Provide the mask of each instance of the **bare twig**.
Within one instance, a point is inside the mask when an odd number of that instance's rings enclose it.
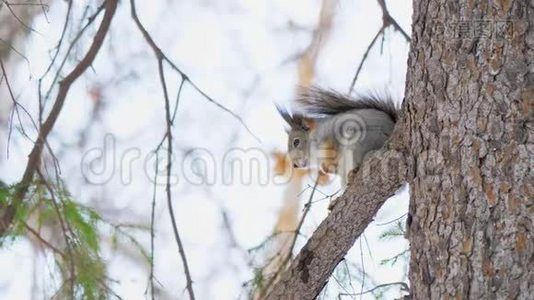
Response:
[[[2,78],[5,78],[6,85],[11,99],[13,103],[13,109],[10,117],[8,133],[7,150],[7,156],[9,159],[10,149],[10,145],[11,137],[13,126],[12,124],[14,115],[16,114],[20,127],[18,128],[23,136],[33,143],[35,143],[25,131],[20,115],[19,108],[27,115],[36,131],[39,131],[42,125],[41,116],[41,106],[39,109],[40,112],[39,117],[39,125],[37,125],[33,118],[27,109],[18,102],[15,97],[7,76],[7,71],[6,71],[2,61],[0,59],[0,66],[2,73]],[[58,160],[47,141],[45,140],[44,142],[54,160],[55,169],[57,174],[59,171],[59,164]],[[39,99],[39,103],[41,102]]]
[[[15,97],[12,89],[8,79],[7,72],[2,61],[0,59],[0,65],[2,73],[2,78],[5,78],[7,88],[10,97],[13,103],[13,109],[10,117],[8,133],[7,150],[7,156],[9,159],[11,137],[13,126],[13,118],[16,113],[16,115],[20,126],[19,130],[23,136],[33,143],[35,142],[25,131],[23,123],[20,115],[19,108],[27,115],[33,126],[36,131],[40,131],[41,121],[39,119],[39,125],[37,125],[30,113],[26,108],[17,101]],[[50,146],[46,140],[45,145],[49,150],[54,160],[55,168],[57,173],[59,169],[59,163]]]
[[[399,31],[403,36],[405,38],[406,42],[410,42],[411,41],[410,37],[402,28],[390,14],[389,11],[386,6],[385,1],[386,0],[377,0],[379,4],[382,11],[383,23],[387,26],[393,26],[395,30]]]
[[[360,73],[364,63],[369,55],[370,51],[380,36],[384,34],[385,29],[389,27],[389,26],[393,26],[393,28],[401,33],[407,42],[410,42],[410,37],[402,28],[390,14],[387,8],[384,0],[377,0],[382,12],[382,25],[368,46],[359,64],[356,72],[353,78],[349,90],[350,94],[354,89],[355,84]]]
[[[351,83],[349,94],[354,88],[355,84],[363,66],[363,65],[367,58],[370,51],[378,39],[383,33],[386,27],[382,26],[376,34],[369,45],[364,53],[363,57],[359,64],[356,72]]]
[[[52,90],[56,83],[59,79],[61,72],[69,57],[70,53],[78,41],[86,30],[94,21],[105,7],[107,2],[105,2],[99,7],[98,7],[94,14],[89,17],[86,24],[82,27],[70,43],[68,48],[62,61],[61,61],[57,70],[55,73],[49,88],[46,93],[44,98],[43,105],[45,105],[50,96]],[[52,61],[45,73],[44,77],[51,67],[53,62]],[[39,87],[40,89],[40,84]]]
[[[234,112],[217,101],[210,96],[197,86],[195,82],[192,81],[186,73],[185,73],[170,59],[167,56],[159,47],[148,32],[140,22],[136,11],[132,8],[132,17],[140,30],[143,36],[149,45],[155,52],[158,59],[162,59],[164,61],[174,70],[179,73],[183,80],[187,81],[190,85],[208,101],[217,106],[217,107],[233,116],[249,133],[259,144],[261,141],[251,130],[246,124],[243,119]],[[134,8],[133,0],[130,0]]]
[[[19,108],[28,116],[33,125],[36,130],[38,130],[37,126],[31,115],[24,106],[23,106],[17,101],[12,89],[7,73],[2,60],[0,60],[0,69],[2,73],[2,78],[5,79],[6,86],[11,100],[13,103],[13,109],[12,113],[10,117],[10,123],[8,135],[7,155],[9,158],[9,148],[12,130],[13,117],[16,114],[20,126],[20,130],[24,137],[33,142],[33,141],[25,131],[20,115]]]
[[[382,223],[377,223],[374,225],[378,226],[382,226],[391,224],[396,222],[402,219],[408,215],[408,213],[406,213],[402,215],[401,216],[389,221]]]
[[[173,152],[172,135],[173,117],[171,114],[170,102],[165,78],[163,62],[166,61],[172,66],[172,62],[166,58],[164,54],[154,41],[148,32],[141,23],[138,17],[134,0],[130,0],[131,10],[131,15],[138,28],[153,51],[156,57],[158,65],[158,73],[163,92],[165,107],[166,129],[165,135],[167,143],[166,189],[167,202],[174,235],[182,262],[187,283],[186,287],[191,300],[196,299],[192,285],[193,283],[183,244],[181,240],[177,225],[172,202],[171,187],[171,182],[172,160]],[[182,86],[184,80],[188,80],[185,74],[175,67],[174,68],[180,73],[183,79],[181,84]],[[181,85],[178,93],[178,100],[180,95]],[[177,101],[175,110],[177,109],[178,103]],[[189,81],[193,86],[193,83]],[[157,146],[159,148],[161,144]]]
[[[69,223],[64,219],[59,206],[53,189],[41,172],[38,168],[36,171],[49,193],[51,198],[51,201],[58,219],[61,229],[67,251],[68,256],[63,257],[66,259],[69,258],[69,263],[70,281],[70,285],[71,291],[75,291],[74,290],[75,266],[73,252],[70,240],[67,234],[67,229],[74,237],[74,235]]]
[[[39,34],[41,34],[25,23],[14,11],[11,6],[13,6],[13,4],[8,2],[8,1],[3,0],[1,1],[5,4],[9,11],[12,15],[23,27],[29,31],[34,32]]]
[[[8,42],[1,38],[0,37],[0,42],[4,44],[11,50],[21,57],[26,63],[28,67],[28,69],[32,69],[30,67],[30,63],[28,59],[25,55],[15,48]]]
[[[26,230],[27,230],[43,244],[57,254],[58,254],[63,257],[65,257],[65,254],[60,250],[49,242],[44,239],[37,231],[24,222],[24,226]]]
[[[347,261],[346,259],[343,259],[343,263],[345,270],[346,271],[348,276],[349,284],[353,293],[355,292],[355,289],[352,283],[352,276],[351,276]]]
[[[165,78],[163,66],[163,61],[159,58],[158,63],[159,76],[164,94],[166,122],[167,128],[166,127],[167,143],[167,163],[166,190],[168,209],[172,224],[174,234],[177,244],[187,280],[187,289],[191,300],[195,300],[194,292],[192,286],[192,281],[184,248],[178,230],[172,202],[171,189],[172,158],[173,154],[172,133],[172,124],[169,99]]]
[[[41,2],[40,0],[40,3],[20,3],[5,1],[1,1],[8,5],[13,6],[39,6],[43,8],[48,8],[48,5]]]
[[[296,244],[297,239],[299,235],[303,224],[311,208],[313,201],[314,195],[318,185],[319,181],[319,177],[318,177],[313,187],[309,198],[307,202],[304,206],[303,212],[296,229],[295,229],[288,252],[287,253],[275,274],[271,277],[262,290],[259,296],[261,297],[269,292],[271,288],[276,282],[279,278],[280,274],[285,270],[288,263],[291,260],[294,248]]]
[[[38,81],[38,86],[37,93],[38,91],[39,109],[39,116],[38,114],[39,122],[39,126],[42,126],[43,113],[44,109],[44,104],[42,95],[41,90],[42,80],[48,73],[51,69],[55,62],[58,56],[68,27],[72,9],[72,0],[69,0],[65,19],[62,31],[54,54],[49,65],[43,74]],[[51,85],[52,86],[54,85],[54,81]],[[43,10],[44,13],[44,7]]]
[[[338,295],[338,299],[342,299],[343,296],[349,296],[352,298],[355,296],[361,296],[368,293],[371,293],[376,290],[382,288],[389,287],[395,285],[400,285],[402,291],[409,291],[409,286],[404,282],[393,282],[391,283],[381,284],[374,287],[374,288],[358,293],[351,293],[353,294],[345,293],[341,293]]]
[[[360,262],[362,269],[362,275],[361,286],[361,290],[362,292],[365,285],[366,274],[364,261],[363,252],[362,240],[360,236],[359,241],[360,258]],[[360,294],[360,300],[362,299],[363,294]]]
[[[69,0],[68,3],[67,10],[62,30],[57,46],[55,48],[55,52],[53,56],[49,65],[41,77],[41,79],[46,76],[54,64],[59,54],[67,29],[70,22],[70,18],[72,10],[72,0]]]
[[[155,153],[156,157],[153,186],[153,192],[151,206],[150,229],[150,263],[149,284],[145,293],[146,294],[150,288],[151,299],[154,300],[155,298],[154,279],[155,281],[154,274],[154,265],[155,249],[154,245],[155,237],[155,209],[156,205],[157,185],[157,175],[158,173],[159,157],[157,149],[154,153]]]
[[[180,100],[181,94],[185,81],[185,80],[183,77],[178,88],[178,91],[176,96],[175,105],[172,116],[171,121],[172,124],[174,125],[175,118],[177,113]]]
[[[288,257],[286,258],[286,262],[282,265],[285,265],[290,258],[296,244],[297,237],[300,232],[306,217],[309,212],[310,211],[315,192],[317,188],[319,182],[319,178],[318,176],[314,185],[307,203],[304,206],[303,214],[302,215],[300,219],[297,227],[295,231],[296,233],[294,236],[290,245],[290,249]]]
[[[47,10],[49,7],[49,6],[43,3],[42,4],[42,0],[39,0],[39,3],[35,5],[37,5],[40,6],[47,22],[48,23],[50,23],[49,18],[48,20]]]

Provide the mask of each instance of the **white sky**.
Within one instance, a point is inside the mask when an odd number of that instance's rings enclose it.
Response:
[[[283,123],[272,103],[291,100],[296,82],[296,62],[282,63],[307,46],[320,9],[320,1],[243,0],[161,1],[137,1],[140,18],[164,51],[205,92],[241,116],[261,142],[256,142],[233,117],[208,102],[188,85],[184,86],[174,130],[178,161],[189,150],[202,148],[214,157],[215,185],[192,185],[176,169],[180,182],[173,187],[175,211],[191,268],[195,291],[199,299],[246,299],[242,284],[253,276],[240,251],[230,249],[222,225],[221,208],[228,212],[238,243],[245,250],[261,243],[271,233],[281,201],[284,185],[266,184],[222,183],[224,154],[231,148],[257,148],[268,154],[275,149],[284,150],[286,136]],[[163,101],[156,71],[156,61],[131,20],[127,1],[121,1],[112,31],[91,70],[74,85],[50,140],[55,149],[61,149],[62,174],[76,199],[105,210],[114,221],[148,224],[152,188],[143,163],[164,133]],[[337,8],[333,32],[319,58],[316,84],[346,92],[366,47],[381,25],[380,9],[375,1],[355,1],[341,0]],[[380,52],[380,43],[374,47],[359,77],[356,90],[388,89],[400,100],[403,94],[408,46],[400,34],[388,29]],[[36,112],[35,83],[49,63],[47,50],[53,47],[60,32],[66,7],[64,1],[56,1],[49,14],[50,24],[42,17],[33,25],[41,34],[32,34],[25,53],[31,63],[31,75],[23,63],[9,73],[17,79],[17,93],[32,112]],[[186,299],[185,279],[172,235],[164,198],[164,188],[158,189],[156,276],[173,299]],[[34,255],[27,242],[21,240],[0,252],[0,299],[30,299]],[[395,255],[407,246],[403,240],[378,242],[378,235],[388,227],[372,225],[366,230],[370,251],[363,247],[365,268],[378,284],[403,280],[403,266],[385,267],[379,264],[380,260]],[[129,258],[103,249],[103,255],[109,262],[109,277],[120,280],[113,288],[126,299],[144,299],[148,270],[139,257]],[[105,134],[111,134],[116,141],[115,156],[108,147],[108,167],[115,163],[116,171],[105,185],[86,185],[80,169],[82,152],[103,147]],[[18,135],[12,142],[10,159],[0,163],[1,180],[12,183],[20,179],[30,144]],[[90,132],[87,145],[81,150],[76,145],[81,131],[89,121],[92,104],[87,91],[97,83],[105,87],[105,111]],[[405,193],[389,200],[376,217],[378,223],[389,221],[407,212],[408,201]],[[386,1],[391,13],[406,31],[410,31],[411,0]],[[326,200],[314,205],[304,227],[305,234],[309,236],[327,213]],[[121,158],[139,150],[140,158],[127,168],[120,168]],[[170,93],[176,95],[179,78],[167,68]],[[360,265],[360,245],[357,241],[347,259]],[[121,183],[120,173],[132,176],[130,184]],[[289,21],[306,30],[287,31]],[[320,189],[328,194],[338,189],[336,185]],[[148,233],[136,235],[148,246]],[[337,294],[333,283],[329,298]],[[270,167],[264,165],[263,170],[270,174]],[[393,291],[386,299],[399,295]],[[306,241],[299,239],[298,248]],[[307,201],[307,192],[300,197]],[[354,283],[357,293],[361,287]]]

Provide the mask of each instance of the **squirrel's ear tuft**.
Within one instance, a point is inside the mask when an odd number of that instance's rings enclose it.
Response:
[[[284,120],[292,127],[293,127],[292,122],[293,124],[293,120],[291,116],[287,110],[283,107],[282,107],[277,104],[276,103],[276,107],[278,111]]]
[[[276,105],[276,107],[278,111],[284,120],[289,124],[291,129],[307,130],[311,128],[305,124],[304,117],[301,115],[296,113],[292,115],[284,108],[278,105]]]

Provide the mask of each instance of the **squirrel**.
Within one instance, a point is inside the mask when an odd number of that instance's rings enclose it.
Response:
[[[368,94],[353,97],[330,90],[313,87],[302,90],[298,95],[293,109],[289,111],[281,106],[276,105],[278,112],[290,127],[288,131],[288,154],[294,168],[300,168],[319,167],[322,172],[341,175],[343,186],[347,183],[349,173],[360,166],[367,154],[382,147],[391,134],[398,118],[399,110],[389,95],[383,96]]]

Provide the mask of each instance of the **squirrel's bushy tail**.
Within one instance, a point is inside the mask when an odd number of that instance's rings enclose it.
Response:
[[[297,110],[301,111],[303,115],[320,116],[330,116],[356,109],[376,109],[384,112],[396,123],[398,116],[398,109],[391,96],[386,93],[383,95],[374,94],[360,95],[354,97],[336,92],[332,90],[327,90],[316,87],[302,89],[302,91],[297,98]]]

